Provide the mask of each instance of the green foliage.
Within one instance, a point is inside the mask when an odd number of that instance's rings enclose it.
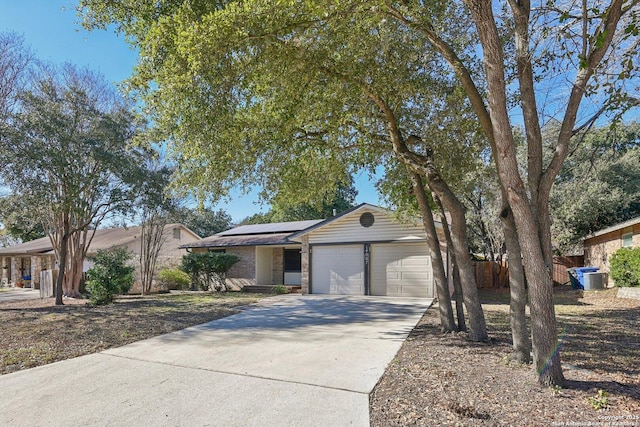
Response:
[[[173,141],[169,154],[178,164],[175,187],[187,189],[200,199],[224,197],[234,185],[246,189],[254,185],[262,188],[261,196],[273,204],[276,221],[331,214],[332,208],[312,212],[298,207],[310,206],[312,211],[332,203],[331,196],[342,187],[349,188],[351,174],[362,169],[373,171],[392,155],[387,119],[374,99],[383,99],[394,112],[404,135],[428,135],[438,160],[464,167],[478,152],[477,121],[450,68],[436,59],[427,39],[418,31],[409,31],[382,11],[361,2],[330,3],[253,1],[240,6],[236,3],[214,4],[197,2],[165,3],[159,8],[132,0],[105,5],[95,0],[82,1],[85,25],[96,28],[114,22],[140,49],[142,59],[128,87],[145,102],[154,122],[153,139]],[[466,13],[452,15],[459,5],[439,1],[430,12],[435,26],[458,31],[451,42],[455,47],[468,45]],[[440,169],[446,178],[457,177],[457,171],[444,166]],[[410,147],[420,153],[425,147]]]
[[[238,224],[239,225],[263,224],[264,224],[273,222],[273,211],[271,210],[265,213],[257,213],[247,217],[243,218]]]
[[[96,305],[111,303],[116,295],[121,294],[126,294],[133,284],[135,267],[126,264],[130,259],[130,254],[126,249],[120,248],[114,248],[106,250],[100,250],[90,259],[94,262],[94,266],[87,272],[87,284],[86,288],[89,292],[91,302]]]
[[[640,286],[640,247],[635,248],[621,248],[616,251],[611,258],[610,263],[610,273],[613,280],[617,287],[636,287]]]
[[[182,207],[174,210],[170,216],[170,220],[184,225],[201,237],[208,237],[230,228],[232,223],[232,219],[230,215],[221,209],[217,211],[204,208],[188,208]]]
[[[196,287],[203,290],[207,290],[226,291],[226,274],[240,259],[237,255],[233,254],[212,252],[192,252],[182,257],[180,269],[190,276],[192,288]]]
[[[597,396],[588,398],[590,404],[593,409],[598,410],[604,409],[608,407],[608,399],[609,393],[599,388]]]
[[[573,247],[580,244],[580,239],[596,231],[640,215],[640,123],[632,123],[613,127],[604,127],[593,130],[586,135],[583,142],[566,161],[554,185],[550,200],[553,223],[552,229],[558,252],[563,253],[570,252]]]
[[[187,289],[190,283],[190,279],[189,275],[180,269],[167,268],[159,271],[158,276],[161,283],[166,289],[170,290],[183,289]]]
[[[354,206],[357,193],[353,183],[353,178],[349,176],[348,185],[343,184],[339,184],[335,191],[313,202],[303,203],[297,203],[293,200],[280,198],[272,203],[272,209],[266,213],[260,213],[247,217],[240,221],[240,225],[253,224],[261,224],[273,222],[281,222],[323,219],[329,218],[333,216],[333,212],[340,213]]]
[[[80,280],[77,265],[84,256],[66,257],[66,253],[83,254],[87,249],[83,235],[98,227],[103,219],[111,214],[128,212],[133,203],[135,182],[144,177],[139,172],[139,166],[146,153],[131,148],[130,144],[140,125],[134,117],[129,104],[119,96],[115,88],[97,73],[68,64],[57,67],[40,67],[33,71],[31,81],[17,92],[17,103],[0,123],[0,178],[3,184],[17,198],[28,207],[29,217],[43,224],[45,231],[51,238],[56,256],[64,267],[56,284],[57,303],[62,303],[62,282],[69,277],[69,294],[77,295]]]
[[[353,179],[350,175],[347,184],[338,183],[336,190],[326,194],[315,201],[299,204],[291,203],[291,200],[284,198],[279,198],[272,203],[272,208],[270,222],[282,222],[321,219],[325,219],[334,216],[333,212],[340,213],[354,206],[357,193],[353,183]]]
[[[9,195],[0,199],[0,223],[4,226],[0,232],[3,238],[6,238],[7,243],[20,242],[26,242],[46,236],[41,222],[30,213],[29,206],[25,204],[23,199],[15,195]]]
[[[277,295],[286,294],[290,291],[288,289],[285,285],[279,284],[274,286],[273,286],[271,290],[271,293]]]

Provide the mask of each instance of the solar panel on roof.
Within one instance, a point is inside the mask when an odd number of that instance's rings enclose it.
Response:
[[[277,223],[244,225],[219,233],[218,236],[244,235],[249,234],[258,234],[277,233],[294,232],[303,230],[324,220],[307,220],[305,221],[283,222]]]

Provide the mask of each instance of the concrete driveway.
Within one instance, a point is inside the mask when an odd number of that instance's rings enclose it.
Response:
[[[5,302],[11,302],[27,300],[40,298],[40,291],[36,289],[26,288],[2,288],[0,291],[0,303]]]
[[[0,376],[0,425],[26,425],[193,426],[369,426],[369,394],[411,330],[431,303],[431,300],[369,297],[345,297],[288,295],[266,299],[260,306],[226,318],[103,352],[11,374]]]

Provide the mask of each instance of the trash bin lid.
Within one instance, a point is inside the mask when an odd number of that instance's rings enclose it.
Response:
[[[599,270],[599,267],[580,267],[576,268],[576,271],[584,273],[589,272],[595,272]]]

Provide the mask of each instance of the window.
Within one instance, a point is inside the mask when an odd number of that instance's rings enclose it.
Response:
[[[622,235],[622,247],[633,247],[633,233],[627,233]]]
[[[181,232],[180,228],[176,228],[178,227],[174,228],[173,229],[173,238],[177,240],[180,240],[181,238]]]
[[[208,252],[219,253],[226,253],[226,249],[222,248],[224,249],[214,249],[210,248],[209,247]]]
[[[284,254],[284,272],[301,272],[301,253],[300,249],[285,249]]]

